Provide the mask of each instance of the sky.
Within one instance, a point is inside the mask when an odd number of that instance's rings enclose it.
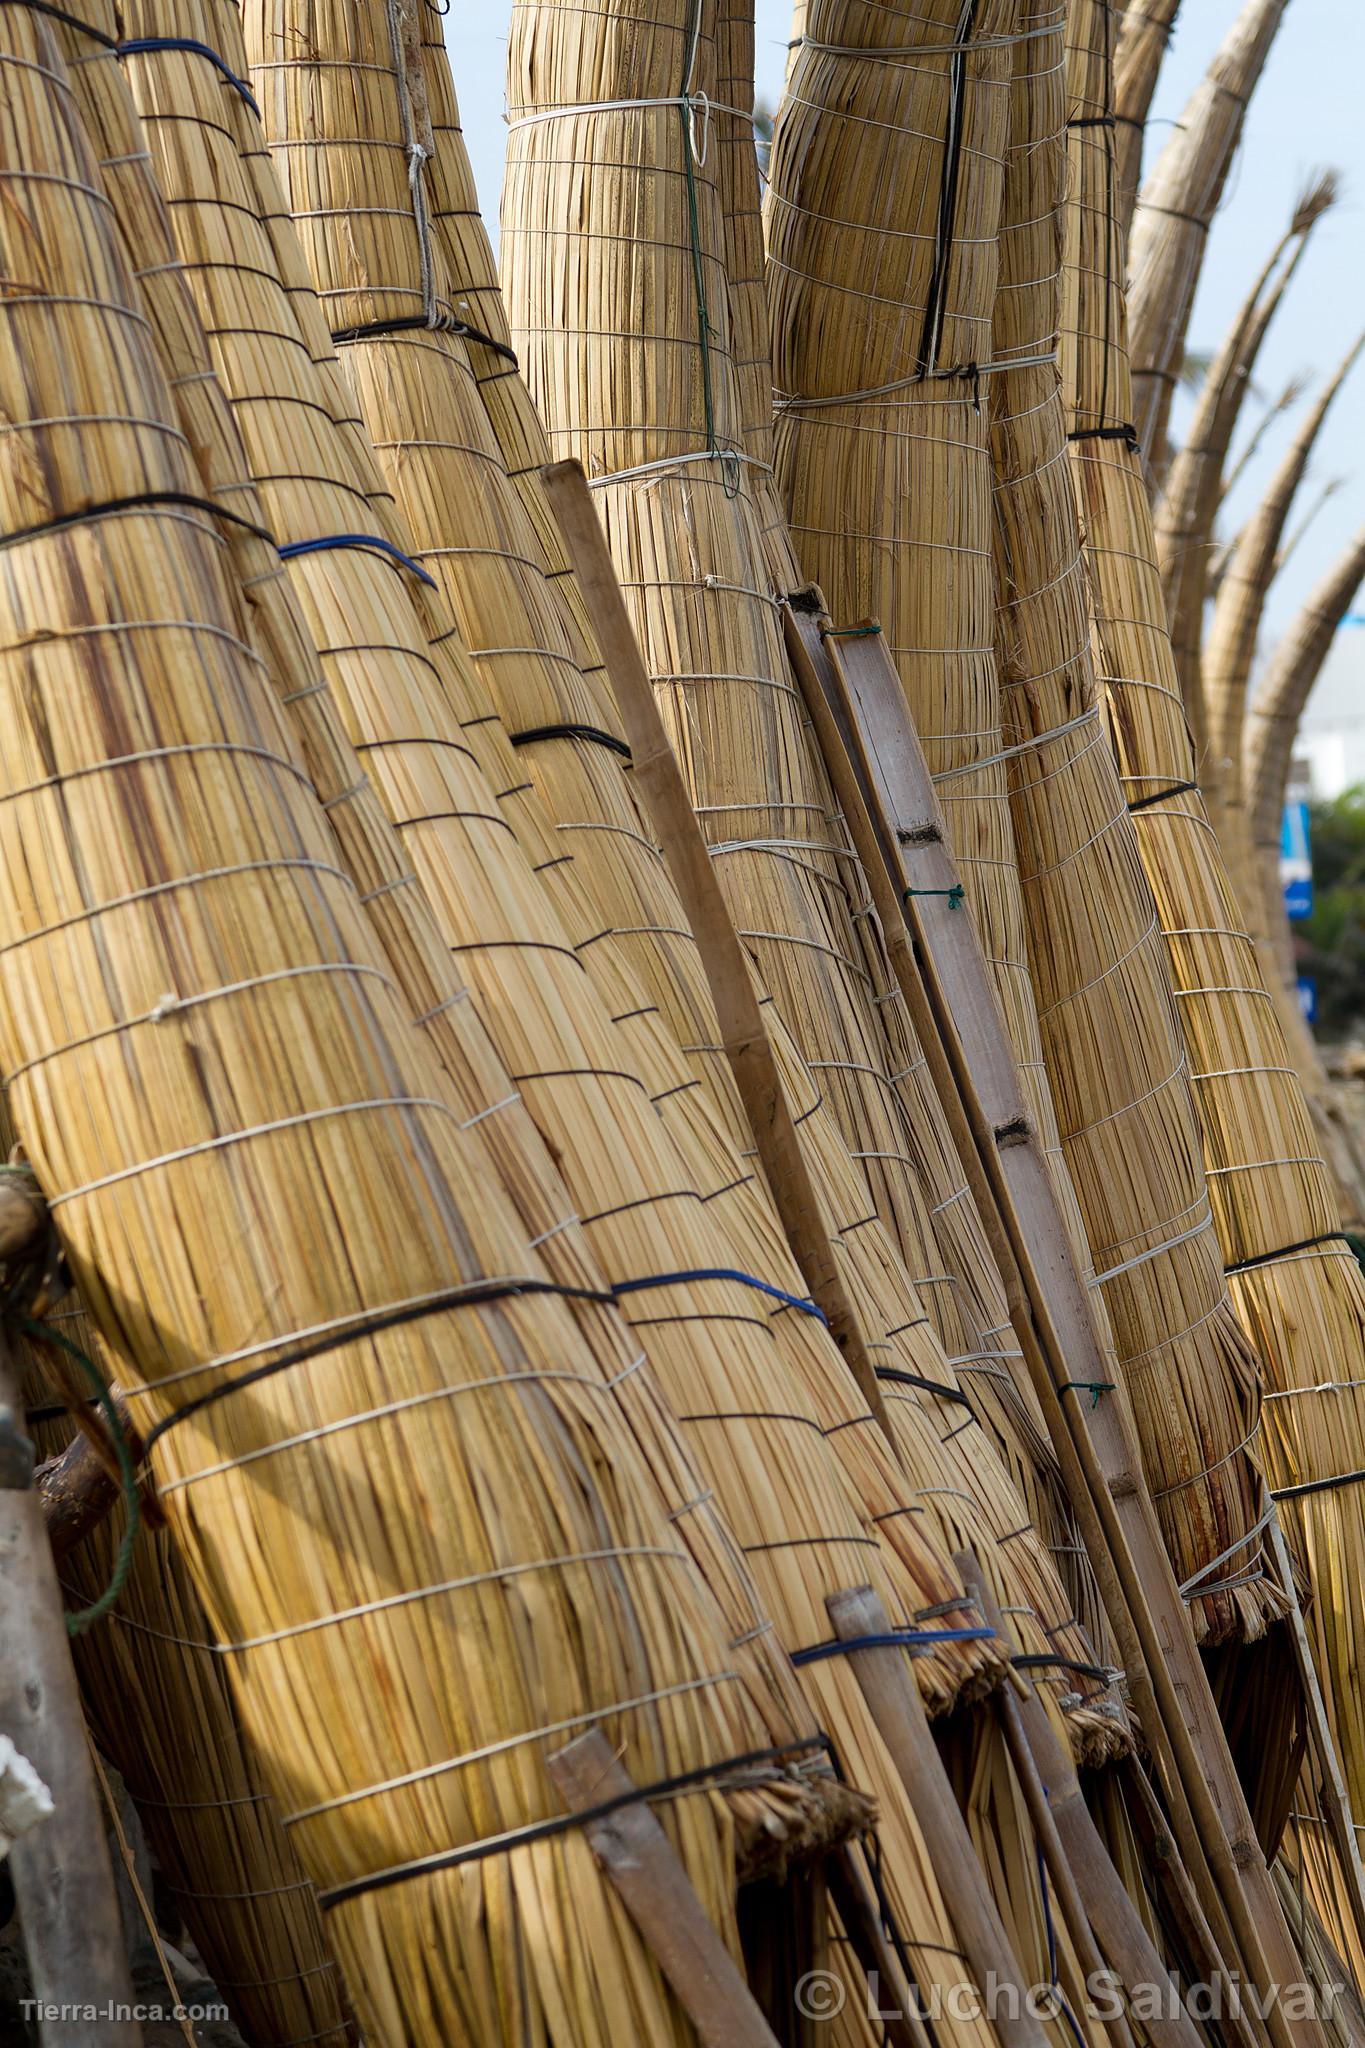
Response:
[[[1265,75],[1251,103],[1240,152],[1211,239],[1188,337],[1192,350],[1214,350],[1249,284],[1287,220],[1297,191],[1312,172],[1331,165],[1342,174],[1344,196],[1320,225],[1263,349],[1257,383],[1268,393],[1280,390],[1292,375],[1324,376],[1365,325],[1365,115],[1360,82],[1365,73],[1365,9],[1348,0],[1290,0]],[[1345,479],[1311,527],[1270,594],[1260,652],[1263,660],[1315,582],[1365,519],[1365,365],[1362,361],[1330,415],[1301,505],[1328,479]],[[495,233],[505,147],[504,74],[510,0],[490,0],[478,10],[455,0],[446,25],[467,138],[486,220]],[[1241,0],[1185,0],[1157,92],[1147,150],[1157,151],[1238,11]],[[1365,632],[1365,628],[1343,630],[1305,723],[1321,728],[1357,720],[1365,759]],[[790,10],[787,0],[757,0],[758,96],[775,105],[780,93]],[[1292,413],[1278,423],[1227,509],[1233,524],[1255,504],[1294,426]]]

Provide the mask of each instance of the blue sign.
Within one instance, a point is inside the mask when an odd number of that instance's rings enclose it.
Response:
[[[1286,804],[1283,811],[1280,858],[1280,873],[1284,894],[1285,915],[1292,921],[1307,919],[1313,913],[1313,893],[1308,804],[1297,800]]]
[[[1296,984],[1300,1013],[1305,1023],[1311,1027],[1317,1020],[1317,983],[1315,978],[1304,976],[1298,976]]]

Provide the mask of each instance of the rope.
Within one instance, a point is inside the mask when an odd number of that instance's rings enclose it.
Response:
[[[499,1834],[477,1843],[399,1864],[318,1893],[318,1905],[324,1911],[375,1890],[557,1836],[592,1823],[626,1807],[662,1799],[688,1790],[724,1789],[731,1776],[743,1772],[742,1784],[756,1767],[806,1753],[828,1751],[828,1739],[821,1735],[798,1742],[744,1753],[721,1764],[703,1766],[612,1797],[593,1806]]]
[[[199,55],[211,64],[234,89],[259,120],[261,116],[260,108],[246,81],[233,71],[220,54],[210,46],[194,38],[167,36],[149,36],[121,42],[116,47],[121,57],[167,51],[175,51]]]
[[[265,528],[215,502],[196,494],[176,491],[151,491],[103,501],[95,505],[56,516],[29,526],[0,534],[0,547],[6,547],[122,512],[164,506],[187,507],[239,526],[273,548],[275,539]]]
[[[450,314],[440,313],[434,321],[423,315],[379,319],[333,330],[330,337],[335,345],[388,337],[402,332],[420,331],[449,332],[476,342],[502,357],[515,369],[519,368],[519,358],[509,346],[468,323]]]
[[[433,589],[439,588],[435,579],[412,557],[383,536],[358,533],[344,533],[291,542],[279,546],[277,551],[281,559],[290,559],[313,553],[347,549],[383,553],[412,572],[425,584]]]
[[[930,1649],[942,1643],[996,1639],[996,1631],[988,1627],[939,1630],[908,1629],[881,1632],[845,1639],[825,1641],[790,1653],[790,1662],[798,1667],[872,1648],[905,1648],[913,1651]]]
[[[631,749],[623,740],[608,731],[588,724],[572,723],[559,723],[525,729],[509,736],[511,746],[515,749],[543,741],[559,739],[576,739],[595,743],[612,751],[629,763],[632,759]]]
[[[828,1321],[824,1313],[813,1300],[795,1295],[737,1269],[717,1267],[685,1270],[638,1278],[616,1283],[610,1292],[615,1297],[654,1288],[698,1281],[731,1281],[751,1288],[824,1323]]]

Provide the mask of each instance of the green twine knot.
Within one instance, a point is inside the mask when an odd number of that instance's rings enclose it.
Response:
[[[908,887],[902,893],[902,900],[907,901],[913,897],[947,897],[948,907],[954,910],[960,907],[964,900],[964,885],[957,883],[948,888],[922,888]]]
[[[1081,1381],[1069,1381],[1062,1384],[1060,1391],[1088,1391],[1091,1395],[1091,1405],[1092,1411],[1097,1407],[1102,1396],[1106,1393],[1115,1390],[1115,1382]]]

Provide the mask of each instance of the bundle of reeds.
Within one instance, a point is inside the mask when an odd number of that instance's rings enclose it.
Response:
[[[961,1192],[958,1178],[927,1201],[916,1184],[919,1063],[897,1006],[875,1003],[890,987],[860,916],[865,900],[832,824],[829,790],[805,736],[768,585],[732,362],[723,226],[709,144],[691,124],[718,91],[714,14],[680,4],[629,46],[614,34],[611,10],[595,11],[573,35],[550,13],[514,12],[509,93],[513,116],[501,247],[517,345],[557,451],[583,457],[666,717],[741,928],[871,1187],[879,1212],[898,1237],[918,1279],[938,1275],[924,1210]],[[572,158],[584,183],[582,225],[565,226],[556,168]],[[1004,1319],[981,1314],[976,1339]],[[971,1336],[954,1351],[983,1349]]]
[[[1286,0],[1244,0],[1243,7],[1190,97],[1140,192],[1128,243],[1128,300],[1133,425],[1154,485],[1163,483],[1168,460],[1168,423],[1210,229],[1242,131],[1246,106],[1263,70],[1285,11]]]
[[[837,621],[880,619],[939,786],[956,851],[1038,1125],[1051,1149],[1057,1139],[1027,962],[1004,759],[992,631],[993,584],[986,394],[991,374],[989,335],[1009,112],[1009,38],[1018,21],[1018,0],[1001,0],[973,12],[974,55],[953,54],[962,8],[947,0],[924,15],[833,6],[811,9],[776,127],[767,206],[770,320],[777,401],[776,460],[798,551]]]
[[[399,979],[442,1057],[446,1078],[457,1080],[456,1105],[462,1113],[478,1116],[500,1111],[498,1130],[525,1120],[522,1111],[511,1111],[515,1090],[472,1019],[472,1005],[455,1006],[465,992],[452,973],[450,954],[409,930],[406,950],[395,942],[394,914],[402,930],[403,913],[394,909],[411,899],[411,889],[399,887],[405,871],[390,829],[370,817],[366,838],[360,822],[374,808],[354,755],[329,723],[334,715],[317,693],[324,686],[318,679],[311,663],[303,672],[291,672],[286,661],[273,663],[270,671],[299,726],[299,737],[321,793],[338,825],[347,859],[379,910],[380,937],[392,953]],[[221,1899],[209,1889],[205,1870],[215,1867],[214,1847],[233,1835],[233,1814],[214,1811],[212,1798],[187,1795],[212,1791],[214,1782],[196,1783],[195,1748],[187,1745],[174,1752],[179,1772],[173,1782],[161,1786],[160,1808],[175,1811],[178,1835],[170,1861],[188,1872],[199,1857],[198,1882],[187,1885],[202,1916],[206,1951],[214,1956],[220,1980],[268,1990],[273,1982],[286,1980],[282,1970],[260,1984],[261,1968],[253,1949],[255,1923],[271,1911],[258,1905],[258,1898],[300,1888],[282,1883],[245,1887],[240,1876],[256,1855],[253,1826],[229,1860],[235,1864],[239,1881]],[[713,1510],[697,1498],[702,1490],[677,1442],[675,1425],[662,1426],[645,1391],[646,1377],[630,1375],[620,1397],[667,1492],[669,1506],[686,1512],[679,1527],[725,1604],[732,1634],[741,1640],[758,1640],[761,1657],[772,1663],[763,1645],[764,1624],[742,1568],[738,1568],[729,1537],[717,1528]],[[192,1695],[202,1678],[172,1668],[196,1663],[193,1652],[211,1650],[205,1628],[187,1633],[184,1623],[156,1611],[161,1597],[155,1570],[136,1573],[127,1602],[136,1639],[114,1658],[112,1677],[105,1666],[104,1697],[122,1702],[129,1665],[143,1667],[143,1695],[153,1700],[174,1695],[177,1684]],[[537,1142],[533,1136],[529,1152],[524,1142],[499,1147],[502,1176],[516,1190],[528,1234],[546,1243],[549,1263],[566,1282],[600,1287],[601,1277],[586,1255],[561,1189],[545,1163],[536,1165]],[[312,605],[314,627],[336,662],[344,658],[347,631],[360,633],[362,645],[378,649],[387,630],[394,588],[387,570],[376,577],[354,579],[339,597],[351,609],[344,620],[324,602]],[[141,153],[133,156],[127,120],[122,131],[113,130],[106,138],[120,167],[136,161],[146,176]],[[272,2005],[269,1997],[253,2031],[287,2032],[282,1999]],[[143,253],[158,220],[145,206],[128,225]],[[280,406],[266,407],[269,426],[259,446],[270,449],[277,463],[282,442],[274,438],[281,425]],[[199,370],[188,381],[196,395],[217,387],[206,364],[201,333]],[[178,275],[163,222],[161,227],[171,261],[155,266],[153,274],[162,286]],[[115,1711],[110,1724],[120,1729],[123,1744],[138,1740],[138,1725]],[[239,473],[234,501],[240,513],[245,495],[257,520],[263,515],[251,496],[251,486]],[[181,1585],[170,1588],[171,1606],[183,1612],[193,1607],[192,1595]],[[618,1363],[628,1366],[638,1354],[623,1330]],[[193,136],[193,124],[183,111],[174,131],[183,144]],[[782,1692],[786,1683],[779,1663],[769,1669],[764,1682]],[[117,73],[101,106],[107,126],[111,124]],[[185,83],[173,65],[166,91],[173,102]],[[270,580],[252,575],[258,610],[265,600]],[[259,370],[256,333],[243,344],[240,330],[233,330]],[[78,73],[84,87],[95,77],[96,64],[81,64]],[[279,1856],[282,1878],[297,1878],[286,1851]],[[290,572],[307,586],[306,563],[298,557]],[[278,343],[287,340],[286,322],[267,330]],[[157,48],[144,54],[165,61],[181,53]],[[152,1775],[134,1762],[133,1782],[142,1784]],[[160,304],[151,307],[154,327],[164,335]],[[194,1815],[202,1814],[203,1841],[196,1847]],[[306,434],[292,443],[311,452],[311,442]],[[304,1957],[297,1959],[299,1976],[311,1975]],[[261,1834],[270,1834],[268,1816],[259,1817]],[[137,25],[149,32],[158,24],[151,17]],[[275,473],[276,491],[284,491],[287,480]],[[217,88],[218,76],[206,65],[203,70]],[[288,1926],[274,1930],[287,1946]],[[270,509],[289,512],[276,496]],[[220,195],[200,205],[214,206],[232,189]],[[204,29],[213,25],[198,20],[188,25]],[[950,1678],[946,1695],[950,1698],[957,1681]],[[313,578],[315,590],[323,589],[323,579]],[[238,447],[240,472],[247,467]],[[153,1763],[166,1761],[158,1751]]]
[[[987,1265],[979,1229],[965,1202],[955,1161],[932,1098],[917,1096],[923,1182],[935,1236],[944,1252],[921,1265],[934,1322],[957,1364],[978,1413],[992,1430],[1026,1496],[1032,1517],[1056,1544],[1079,1612],[1095,1622],[1094,1594],[1084,1569],[1073,1575],[1074,1540],[1028,1396],[1005,1372],[1004,1303]],[[835,1256],[856,1270],[848,1276],[853,1293],[865,1305],[877,1354],[894,1371],[896,1350],[915,1313],[892,1247],[878,1243],[881,1228],[866,1219],[866,1199],[838,1133],[813,1092],[799,1119],[836,1228]],[[428,23],[425,80],[438,146],[429,167],[437,228],[461,304],[471,303],[496,338],[508,331],[462,140],[440,30]],[[585,866],[594,849],[581,837],[598,818],[612,836],[607,843],[636,861],[629,879],[666,929],[677,920],[637,836],[612,822],[621,815],[603,800],[625,788],[619,771],[614,792],[578,773],[572,751],[531,735],[525,758],[546,754],[553,779],[545,788],[556,816],[570,823]],[[487,346],[471,338],[470,354],[511,479],[531,500],[536,478],[527,468],[527,450],[545,437],[525,386]],[[680,1007],[678,982],[656,944],[650,986],[699,1074],[734,1128],[738,1104],[724,1071],[701,1063],[716,1034]],[[754,174],[751,137],[738,115],[713,107],[712,116],[743,128],[748,162],[732,153],[721,161],[720,186],[733,261],[750,269]],[[747,60],[751,34],[732,16],[728,83],[722,89],[733,108],[743,106],[753,95],[738,73]],[[625,898],[610,873],[594,876],[594,901],[604,915],[638,928],[639,902]],[[783,578],[789,577],[790,546],[772,509],[759,515]],[[450,450],[444,468],[446,491],[459,492],[458,450]],[[422,451],[405,450],[395,481],[399,491]],[[754,467],[755,496],[773,504],[771,479]],[[755,376],[742,381],[745,411],[758,404]],[[752,370],[762,369],[756,342],[740,344]],[[498,703],[508,702],[500,672],[489,670]],[[879,980],[878,1004],[896,1000]]]
[[[1289,1531],[1308,1562],[1314,1592],[1308,1622],[1354,1805],[1365,1789],[1365,1733],[1353,1674],[1365,1619],[1359,1587],[1360,1497],[1352,1475],[1365,1464],[1365,1412],[1358,1407],[1365,1306],[1360,1270],[1343,1241],[1302,1096],[1203,807],[1166,627],[1145,485],[1133,434],[1121,280],[1105,257],[1116,246],[1108,158],[1109,84],[1103,0],[1070,0],[1068,84],[1073,120],[1064,279],[1063,380],[1071,421],[1073,471],[1091,572],[1099,662],[1123,781],[1159,913],[1202,1120],[1209,1190],[1234,1305],[1264,1360],[1268,1391],[1258,1443]]]
[[[659,1070],[662,1053],[655,1055],[650,1088],[667,1119],[693,1134],[688,1157],[706,1196],[706,1214],[718,1224],[728,1215],[736,1217],[730,1245],[752,1261],[762,1261],[764,1274],[779,1273],[796,1285],[781,1246],[773,1242],[771,1216],[751,1179],[732,1154],[722,1165],[715,1133],[703,1102],[666,1068]],[[902,1496],[865,1410],[859,1428],[853,1429],[859,1410],[849,1405],[847,1376],[834,1362],[819,1326],[779,1314],[773,1327],[799,1362],[798,1371],[815,1395],[840,1463],[854,1477],[868,1516],[890,1516],[889,1540],[898,1542],[894,1522]],[[926,1482],[946,1476],[939,1448],[939,1435],[949,1436],[964,1474],[976,1467],[970,1490],[986,1523],[977,1527],[992,1554],[991,1528],[1008,1533],[1019,1530],[1017,1495],[991,1475],[994,1469],[959,1435],[960,1413],[941,1421],[931,1402],[906,1415],[901,1436],[913,1472]],[[1047,1627],[1064,1618],[1059,1589],[1035,1547],[1032,1565],[1003,1567],[1019,1598],[1043,1596]],[[944,1366],[911,1293],[902,1323],[911,1346],[906,1364],[933,1385],[946,1384],[932,1376]],[[635,1021],[635,1035],[650,1041],[659,1025],[637,995],[633,1000],[617,985],[614,992],[613,1010]],[[769,1370],[756,1383],[746,1404],[753,1412],[785,1413],[789,1404]],[[577,928],[597,943],[590,954],[593,965],[603,961],[602,925],[584,922],[579,911]],[[675,898],[665,913],[674,932],[679,931],[680,915]],[[413,841],[416,859],[434,860],[434,852]],[[944,1509],[944,1535],[954,1540],[955,1521]],[[372,721],[376,714],[372,699],[358,715]],[[601,1175],[589,1180],[601,1208]],[[765,1535],[765,1552],[777,1548],[771,1529]],[[561,882],[566,864],[561,857],[556,868]],[[694,1403],[680,1394],[680,1404],[690,1411]],[[500,963],[500,973],[513,971],[507,963]],[[462,932],[460,942],[469,946],[468,932]],[[898,1306],[906,1301],[905,1289],[897,1297]],[[442,901],[450,885],[441,884]],[[707,1042],[714,1045],[714,1024]],[[608,1228],[605,1216],[596,1227]]]
[[[1011,792],[1025,871],[1029,938],[1068,1167],[1073,1173],[1121,1360],[1129,1360],[1146,1466],[1179,1577],[1196,1599],[1196,1627],[1213,1636],[1258,1632],[1278,1604],[1258,1581],[1259,1479],[1243,1456],[1256,1400],[1256,1370],[1228,1309],[1203,1186],[1198,1139],[1152,906],[1102,735],[1089,653],[1085,579],[1065,472],[1064,429],[1055,363],[1059,256],[1053,227],[1062,175],[1061,16],[1034,16],[1003,49],[946,56],[949,22],[876,15],[842,5],[810,15],[812,42],[798,63],[775,137],[771,193],[772,323],[779,382],[803,401],[779,419],[778,448],[798,530],[820,529],[812,566],[847,618],[871,611],[898,622],[891,643],[957,842],[992,791]],[[994,337],[975,320],[951,328],[942,359],[988,364],[989,418],[976,419],[969,383],[958,392],[889,354],[852,381],[872,385],[903,370],[902,388],[882,398],[816,400],[819,385],[847,375],[848,347],[825,357],[822,337],[838,329],[914,348],[932,290],[935,228],[905,212],[894,261],[885,254],[886,193],[924,211],[929,183],[902,157],[938,131],[937,97],[957,60],[971,68],[961,107],[964,160],[988,176],[991,150],[969,138],[969,112],[1000,98],[999,64],[1020,66],[1006,183],[998,297],[983,299]],[[916,636],[942,650],[962,631],[968,590],[976,637],[991,635],[994,548],[1003,566],[1001,657],[1010,689],[1007,731],[962,689],[971,669],[996,689],[992,645],[972,665],[908,653]],[[892,574],[891,552],[865,536],[885,534],[891,519],[902,538],[901,563],[937,563],[947,519],[975,543],[950,580]],[[916,469],[943,433],[976,451],[949,491],[932,486]],[[984,260],[973,244],[967,285],[947,289],[942,310],[950,322],[975,270]],[[1228,1557],[1211,1587],[1235,1579],[1226,1593],[1198,1601],[1206,1566]],[[903,96],[897,121],[858,94],[891,90]],[[868,215],[858,235],[849,226],[855,193]],[[893,492],[882,465],[904,464]],[[991,421],[999,491],[991,496]],[[1005,853],[1014,858],[1010,816],[1004,814]]]
[[[7,893],[3,911],[3,1041],[12,1101],[95,1320],[148,1376],[131,1387],[165,1499],[218,1633],[233,1645],[236,1694],[350,1971],[376,2041],[461,2028],[492,2037],[529,2026],[556,2038],[609,2038],[612,2014],[577,1997],[590,1957],[642,2039],[682,2040],[680,2014],[553,1792],[540,1747],[559,1729],[602,1719],[644,1783],[700,1768],[722,1785],[737,1756],[770,1750],[693,1563],[666,1529],[657,1494],[606,1393],[608,1375],[509,1210],[478,1127],[461,1131],[390,981],[284,723],[241,644],[240,609],[114,239],[47,22],[18,7],[4,11],[7,98],[0,127],[8,276],[0,365],[7,416],[23,450],[3,481]],[[762,1816],[772,1764],[739,1771],[748,1789],[680,1796],[661,1809],[700,1897],[730,1939],[735,1819]],[[520,1847],[502,1838],[530,1823],[544,1838]]]
[[[1204,377],[1185,440],[1172,459],[1155,517],[1155,532],[1173,651],[1204,793],[1215,800],[1219,765],[1211,753],[1201,654],[1215,527],[1230,447],[1262,343],[1317,222],[1336,200],[1336,177],[1329,172],[1314,180],[1297,201],[1288,229],[1280,236],[1242,303]]]
[[[802,1128],[812,1136],[811,1158],[841,1234],[836,1248],[864,1313],[878,1362],[885,1362],[899,1448],[925,1492],[925,1508],[951,1539],[966,1504],[986,1547],[987,1570],[1011,1584],[1007,1603],[1039,1608],[1042,1629],[1067,1633],[1073,1611],[1021,1511],[1019,1501],[973,1430],[963,1433],[961,1406],[926,1396],[922,1383],[952,1387],[954,1375],[937,1348],[903,1269],[857,1195],[851,1167],[812,1092],[801,1107]],[[541,727],[528,733],[527,758],[541,751],[581,864],[607,862],[604,880],[595,866],[592,895],[599,922],[581,927],[595,963],[606,939],[599,906],[626,930],[636,957],[649,966],[649,991],[693,1046],[716,1048],[715,1020],[701,1020],[678,984],[679,964],[686,964],[680,911],[630,810],[623,812],[619,765],[587,732]],[[438,440],[409,424],[413,404],[428,412],[438,396],[469,402],[465,351],[459,339],[431,333],[419,349],[374,337],[347,346],[378,441],[392,450],[392,481],[416,520],[418,545],[449,587],[476,648],[508,644],[479,600],[482,556],[450,544],[452,525],[468,493],[461,480],[479,421],[462,413],[459,440],[448,431]],[[982,1408],[994,1411],[1026,1445],[1016,1469],[1037,1486],[1036,1465],[1047,1458],[1030,1412],[1019,1407],[1011,1383],[985,1378],[1006,1367],[1003,1301],[991,1324],[997,1348],[961,1340],[952,1354],[983,1388]],[[312,220],[331,218],[337,238],[337,256],[321,255],[353,278],[356,243],[347,207],[321,205],[344,175],[344,134],[329,164],[314,120],[306,152],[282,140],[279,154],[291,175],[316,181],[301,204]],[[349,61],[373,68],[377,21],[352,12],[342,21],[309,24],[308,41],[330,72]],[[447,247],[469,246],[478,212],[449,183],[440,148],[430,169],[442,216],[460,225]],[[381,282],[413,276],[412,243],[389,236],[371,245],[372,295],[382,298]],[[518,670],[493,656],[480,665],[518,716],[513,731],[522,731]],[[447,73],[443,85],[430,79],[438,135],[458,139]],[[303,101],[280,76],[274,108],[284,138]],[[841,1459],[853,1454],[846,1412],[836,1406],[826,1412]],[[392,173],[402,180],[401,130],[392,110],[388,116]],[[955,1216],[949,1198],[944,1229],[968,1245],[973,1219]],[[509,407],[515,379],[489,377],[484,388]],[[1054,1539],[1069,1558],[1075,1539],[1063,1509]],[[939,1132],[943,1174],[956,1169],[945,1134]],[[478,310],[489,318],[493,294],[481,285]],[[257,73],[284,73],[287,61],[275,59]],[[1111,1732],[1103,1722],[1097,1731],[1103,1749]],[[558,678],[568,665],[561,661],[545,671]],[[713,1084],[718,1072],[712,1061],[702,1072]],[[513,567],[534,568],[525,552]],[[497,481],[484,465],[485,490]],[[265,47],[296,47],[272,38]]]
[[[738,1367],[731,1361],[731,1381],[723,1386],[711,1369],[710,1385],[718,1405],[713,1413],[693,1416],[709,1469],[714,1472],[718,1491],[732,1497],[737,1484],[742,1486],[741,1461],[735,1454],[735,1425],[745,1424],[750,1434],[758,1423],[770,1418],[770,1427],[784,1420],[789,1425],[798,1418],[788,1410],[785,1417],[778,1411],[785,1396],[780,1378],[775,1384],[771,1368],[755,1375],[750,1385],[742,1380],[742,1360]],[[245,306],[236,306],[230,294],[230,280],[225,275],[218,280],[217,290],[211,289],[214,266],[197,259],[194,274],[206,276],[205,296],[223,325],[215,340],[222,348],[224,365],[244,418],[249,418],[253,402],[241,375],[247,366],[240,355],[234,355],[233,336],[239,335]],[[751,1535],[755,1551],[763,1553],[763,1571],[779,1580],[784,1571],[790,1575],[793,1560],[790,1553],[799,1545],[811,1545],[808,1520],[801,1535],[784,1539],[768,1500],[761,1505],[741,1506],[745,1533]],[[839,1703],[838,1682],[830,1677],[821,1685],[823,1718],[840,1733],[840,1745],[846,1755],[858,1753],[858,1717],[855,1708]],[[175,121],[152,119],[151,126],[159,161],[169,166],[186,123],[184,103],[178,99]],[[809,1477],[798,1454],[785,1447],[794,1440],[788,1426],[782,1451],[777,1456],[777,1463],[790,1475],[793,1488],[805,1487],[804,1505],[808,1518],[812,1505]],[[677,1384],[682,1395],[696,1394],[707,1373],[706,1363],[683,1358],[680,1339],[672,1349],[677,1362]],[[192,194],[177,187],[175,215],[178,229],[191,247],[202,248],[202,227],[196,230]],[[800,1560],[808,1566],[801,1584],[818,1592],[822,1583],[832,1591],[838,1582],[835,1571],[826,1566],[826,1576],[821,1578],[822,1558],[806,1549]],[[808,1636],[812,1625],[811,1615],[800,1608],[802,1593],[788,1590],[782,1617],[788,1630],[803,1629]],[[825,1403],[828,1428],[841,1431],[836,1440],[841,1444],[854,1441],[848,1433],[849,1414],[836,1421],[831,1399],[838,1398],[832,1385]],[[904,1494],[884,1491],[876,1505],[892,1518],[903,1514],[911,1503]],[[902,1836],[888,1820],[887,1833],[895,1850],[895,1867],[903,1872],[909,1860]],[[919,1922],[933,1908],[912,1893],[908,1902],[902,1890],[902,1906]],[[418,850],[415,857],[426,862],[434,887],[441,879],[438,855]],[[274,333],[285,310],[278,298],[268,306],[269,331]],[[609,1242],[610,1218],[600,1211],[589,1227]],[[564,1124],[557,1125],[565,1148],[575,1142],[573,1132]],[[447,860],[454,857],[453,832],[444,835]],[[605,1178],[598,1162],[594,1185],[600,1198]],[[442,901],[446,900],[454,872],[451,868],[443,885]],[[253,277],[263,276],[258,249],[252,268]],[[637,1233],[645,1227],[648,1217],[637,1217],[632,1226]],[[894,1527],[889,1532],[893,1550],[899,1550],[899,1537]],[[930,1589],[921,1584],[916,1595],[922,1603]],[[284,402],[278,389],[275,394],[276,411]],[[878,1764],[874,1755],[869,1765],[875,1777]],[[797,1403],[803,1398],[799,1387],[791,1397]],[[268,309],[254,307],[258,319]],[[572,1178],[575,1164],[570,1160],[567,1165]],[[695,1259],[696,1239],[689,1246]],[[268,446],[263,440],[259,444],[263,454]],[[652,1326],[651,1318],[643,1326],[646,1331]],[[742,1412],[736,1412],[735,1404],[742,1404]],[[661,1096],[672,1091],[660,1088]]]
[[[1140,188],[1146,125],[1161,67],[1174,32],[1181,0],[1150,0],[1150,4],[1119,7],[1114,58],[1114,111],[1119,225],[1126,240]]]
[[[1251,904],[1256,892],[1242,764],[1248,686],[1267,595],[1278,568],[1290,513],[1330,407],[1365,344],[1364,334],[1352,346],[1307,410],[1257,506],[1237,538],[1224,571],[1206,635],[1201,662],[1219,799],[1213,811],[1224,854],[1242,903]]]

